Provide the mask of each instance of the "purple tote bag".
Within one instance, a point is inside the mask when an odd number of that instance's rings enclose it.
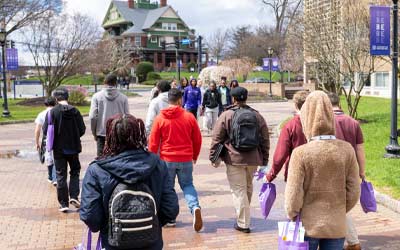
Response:
[[[364,180],[363,180],[361,184],[361,191],[360,202],[364,212],[366,213],[371,212],[376,212],[377,210],[377,205],[374,193],[374,191],[373,187],[371,183]]]
[[[288,233],[289,226],[289,222],[286,226],[284,230],[284,234],[280,236],[279,235],[278,250],[309,250],[309,244],[307,241],[303,242],[298,242],[296,241],[297,239],[299,228],[300,220],[300,216],[301,215],[297,216],[295,229],[293,239],[293,241],[286,241],[282,239],[285,238],[286,238]]]
[[[85,233],[82,240],[82,241],[83,242],[76,247],[75,246],[73,250],[92,250],[92,233],[90,229],[88,229],[87,237],[86,248],[85,245],[84,239],[85,237]],[[102,250],[101,239],[100,235],[99,235],[96,246],[96,250]]]
[[[262,214],[265,219],[267,218],[273,205],[276,198],[276,188],[274,184],[272,183],[263,183],[259,195],[259,200]]]
[[[46,150],[49,152],[53,150],[54,138],[54,125],[52,121],[51,112],[52,111],[48,111],[47,114],[47,118],[48,124],[46,138]]]

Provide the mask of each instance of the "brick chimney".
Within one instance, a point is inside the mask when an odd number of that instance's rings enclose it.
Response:
[[[135,3],[134,0],[128,0],[128,7],[132,9],[136,8],[135,7]]]
[[[164,7],[167,6],[167,0],[160,0],[160,7]]]

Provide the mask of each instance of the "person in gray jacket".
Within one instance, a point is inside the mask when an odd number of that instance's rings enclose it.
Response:
[[[93,96],[91,102],[91,106],[89,116],[90,121],[91,125],[91,130],[94,137],[97,142],[97,156],[101,156],[102,154],[105,143],[106,129],[106,123],[109,118],[117,114],[129,114],[128,98],[117,89],[117,76],[114,74],[110,74],[106,76],[104,83],[104,88]]]
[[[168,107],[169,106],[168,99],[168,92],[171,88],[171,86],[170,82],[166,81],[161,81],[157,84],[157,88],[158,88],[160,93],[157,97],[152,100],[151,100],[147,114],[145,125],[146,130],[146,134],[149,135],[153,124],[153,122],[156,117],[160,112],[161,110]]]

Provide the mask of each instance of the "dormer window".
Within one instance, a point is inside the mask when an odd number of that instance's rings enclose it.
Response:
[[[162,28],[163,30],[176,31],[177,29],[177,23],[162,23]]]

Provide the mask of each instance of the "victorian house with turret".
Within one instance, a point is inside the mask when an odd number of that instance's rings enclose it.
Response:
[[[175,46],[167,44],[174,44],[175,41],[181,41],[185,39],[191,40],[190,44],[180,45],[178,53],[184,67],[190,62],[197,63],[198,57],[198,52],[196,44],[195,30],[191,29],[187,25],[173,8],[167,4],[167,0],[161,0],[160,3],[156,2],[150,2],[150,0],[132,0],[124,1],[112,0],[105,17],[102,26],[108,35],[120,42],[124,42],[140,51],[140,61],[152,61],[156,70],[166,70],[173,69],[176,65],[176,50]],[[164,41],[168,46],[163,46]]]

